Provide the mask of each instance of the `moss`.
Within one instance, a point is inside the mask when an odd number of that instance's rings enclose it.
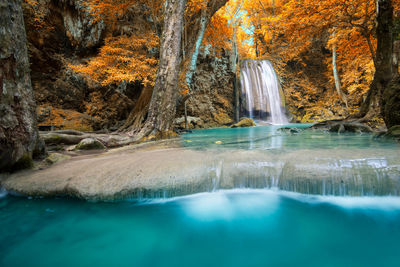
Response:
[[[32,156],[30,153],[26,153],[12,166],[11,171],[16,171],[31,168],[33,167],[33,161]]]
[[[83,139],[77,146],[76,144],[75,150],[101,150],[106,148],[101,142],[96,139],[92,138],[86,138],[88,139]]]

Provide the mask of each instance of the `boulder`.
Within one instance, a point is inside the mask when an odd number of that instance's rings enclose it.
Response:
[[[190,129],[200,128],[204,128],[204,122],[201,118],[197,117],[187,116],[187,128]],[[174,124],[177,129],[185,129],[185,116],[178,118],[175,119]]]
[[[243,119],[237,123],[231,126],[231,128],[239,128],[248,127],[252,127],[256,126],[255,122],[251,119],[249,118],[245,118]]]
[[[92,150],[105,149],[106,147],[101,142],[94,138],[87,138],[80,141],[80,143],[74,148],[77,150]]]

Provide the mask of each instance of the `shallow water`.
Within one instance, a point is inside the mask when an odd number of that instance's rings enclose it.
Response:
[[[400,198],[390,197],[355,198],[310,196],[270,190],[232,190],[210,193],[203,193],[179,198],[152,200],[142,202],[92,203],[61,199],[50,200],[40,199],[33,200],[9,197],[0,201],[0,266],[399,266],[400,214]]]
[[[217,149],[266,150],[274,150],[277,152],[282,152],[303,149],[372,149],[378,148],[387,149],[400,149],[400,145],[393,140],[389,139],[374,139],[373,134],[343,133],[345,134],[328,133],[318,130],[306,129],[313,124],[289,124],[278,126],[262,126],[247,128],[237,128],[235,129],[227,128],[195,130],[191,133],[183,134],[181,142],[183,146],[195,149]],[[290,133],[287,128],[295,128],[299,129],[299,133]]]

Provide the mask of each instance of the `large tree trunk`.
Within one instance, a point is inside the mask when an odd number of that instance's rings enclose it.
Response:
[[[176,111],[176,103],[178,94],[177,90],[179,71],[181,60],[181,45],[182,29],[186,0],[166,0],[164,4],[164,24],[162,36],[160,44],[160,58],[159,67],[152,96],[150,103],[148,116],[144,126],[137,137],[141,138],[145,136],[152,135],[158,138],[166,138],[172,135],[172,126]]]
[[[15,167],[28,167],[32,162],[32,158],[38,143],[39,139],[36,122],[36,118],[34,98],[31,85],[28,56],[26,43],[27,43],[22,9],[20,0],[2,0],[0,3],[0,171],[9,170]]]
[[[377,11],[377,36],[376,65],[376,69],[373,82],[372,83],[366,99],[361,107],[361,115],[364,117],[363,120],[367,121],[376,116],[380,116],[383,110],[382,105],[382,95],[392,78],[392,62],[393,40],[392,32],[393,22],[393,9],[391,0],[378,0]]]
[[[201,43],[203,39],[205,30],[210,22],[211,18],[228,0],[209,0],[207,4],[206,12],[202,13],[202,17],[196,14],[187,19],[190,23],[181,28],[183,32],[187,32],[186,42],[181,42],[182,46],[182,50],[185,55],[190,58],[189,64],[182,67],[190,73],[186,75],[186,82],[191,89],[192,80],[196,70],[196,65]],[[151,97],[148,97],[148,91],[142,93],[140,100],[140,107],[135,107],[124,126],[119,129],[121,131],[129,130],[133,133],[140,130],[143,126],[142,122],[148,113],[150,104],[149,104]],[[142,130],[139,135],[142,135],[151,128],[147,122],[146,125]],[[183,104],[188,98],[190,95],[180,98],[178,104]],[[168,19],[165,15],[164,20],[164,24],[166,24]],[[146,106],[145,110],[141,109]],[[181,34],[181,40],[182,38],[182,33]],[[168,52],[166,52],[167,56]],[[160,65],[161,67],[161,60]]]

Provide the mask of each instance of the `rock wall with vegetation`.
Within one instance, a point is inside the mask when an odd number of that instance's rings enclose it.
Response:
[[[233,123],[234,112],[233,85],[233,77],[232,73],[229,69],[229,56],[223,53],[220,57],[209,57],[206,53],[202,53],[199,58],[196,72],[194,76],[192,96],[186,101],[187,115],[192,118],[188,125],[188,128],[205,128],[222,126],[226,126]],[[179,106],[177,116],[177,128],[184,128],[184,105]]]
[[[52,128],[59,129],[65,128],[88,131],[97,130],[105,128],[117,129],[128,115],[133,107],[141,89],[140,85],[133,83],[122,83],[116,86],[103,86],[85,79],[70,68],[70,64],[81,64],[98,53],[98,49],[104,45],[104,38],[111,30],[102,22],[96,22],[84,8],[80,0],[63,1],[49,0],[40,0],[36,6],[25,5],[25,19],[27,27],[29,53],[32,72],[32,84],[38,106],[39,127],[44,130]],[[122,25],[118,25],[126,31],[130,31],[143,21],[143,17],[136,17],[131,29]]]
[[[127,82],[118,82],[119,77],[114,77],[112,71],[106,70],[100,74],[110,76],[109,82],[104,82],[104,77],[95,77],[92,73],[98,69],[107,69],[100,66],[97,60],[116,47],[124,48],[122,57],[128,55],[137,60],[146,57],[157,59],[158,52],[151,37],[159,31],[157,24],[144,5],[138,5],[130,8],[112,24],[98,20],[89,13],[81,0],[38,0],[36,5],[25,4],[24,11],[28,37],[28,44],[32,73],[32,84],[38,106],[39,129],[43,130],[56,129],[72,129],[84,131],[103,130],[101,129],[118,130],[134,109],[145,109],[151,93],[152,81],[143,83],[139,81],[142,77],[126,76]],[[228,61],[219,59],[204,59],[198,61],[200,70],[196,74],[195,82],[196,91],[194,100],[189,100],[191,115],[197,117],[200,113],[205,126],[219,126],[230,122],[229,85],[229,74],[226,73]],[[133,70],[139,73],[146,72],[151,74],[156,66],[144,65]],[[89,79],[82,74],[89,72],[95,79]],[[106,58],[103,63],[115,58]],[[74,67],[79,66],[78,73]],[[119,37],[127,38],[126,42]],[[214,110],[220,115],[213,114]],[[130,63],[138,65],[136,61]]]

